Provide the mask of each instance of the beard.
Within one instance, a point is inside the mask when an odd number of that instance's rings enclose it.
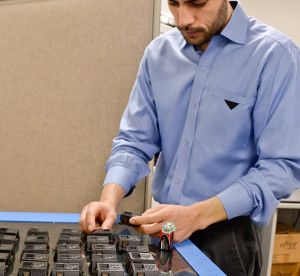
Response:
[[[210,41],[213,36],[221,32],[227,19],[228,15],[228,9],[227,4],[228,4],[227,0],[223,0],[221,5],[218,11],[215,19],[207,29],[201,27],[197,28],[193,28],[188,26],[184,27],[177,27],[181,32],[183,36],[187,42],[188,43],[192,45],[201,45],[205,44]],[[196,32],[196,36],[187,36],[185,32]]]

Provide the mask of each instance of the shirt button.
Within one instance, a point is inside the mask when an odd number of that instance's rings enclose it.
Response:
[[[187,141],[186,139],[184,142],[185,145],[188,145],[189,143],[188,139]]]
[[[202,71],[206,71],[207,67],[206,69],[206,66],[202,66],[201,69]]]
[[[192,104],[192,109],[195,109],[196,108],[196,104]]]
[[[180,179],[178,177],[175,182],[177,183],[175,184],[180,184]]]

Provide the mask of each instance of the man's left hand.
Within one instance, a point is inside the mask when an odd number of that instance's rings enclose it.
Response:
[[[227,219],[227,215],[221,202],[216,196],[212,198],[189,206],[175,205],[169,205],[163,204],[151,209],[146,210],[141,216],[137,216],[130,219],[130,224],[141,225],[136,230],[144,234],[150,235],[152,237],[158,237],[161,229],[164,224],[168,222],[172,222],[175,223],[176,229],[174,235],[174,242],[180,242],[190,237],[191,234],[195,231],[204,229],[211,224],[220,221]]]

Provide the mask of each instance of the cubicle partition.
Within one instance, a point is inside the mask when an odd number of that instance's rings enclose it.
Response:
[[[105,175],[105,165],[110,153],[113,138],[118,134],[119,121],[125,107],[138,70],[139,63],[145,48],[153,37],[154,26],[158,26],[159,15],[155,16],[155,6],[160,2],[156,0],[112,0],[13,0],[0,2],[0,142],[0,211],[33,212],[78,213],[86,203],[99,199],[101,188]],[[144,211],[145,180],[142,180],[132,196],[124,201],[119,209],[133,211],[138,213]]]

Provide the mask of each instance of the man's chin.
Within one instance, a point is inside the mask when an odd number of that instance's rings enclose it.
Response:
[[[187,43],[193,45],[200,45],[200,46],[204,44],[205,44],[206,41],[205,41],[201,39],[186,37],[184,37]]]
[[[192,45],[202,45],[206,43],[208,41],[210,41],[205,37],[206,38],[202,37],[191,37],[187,36],[182,33],[183,36],[187,43],[191,44]]]

